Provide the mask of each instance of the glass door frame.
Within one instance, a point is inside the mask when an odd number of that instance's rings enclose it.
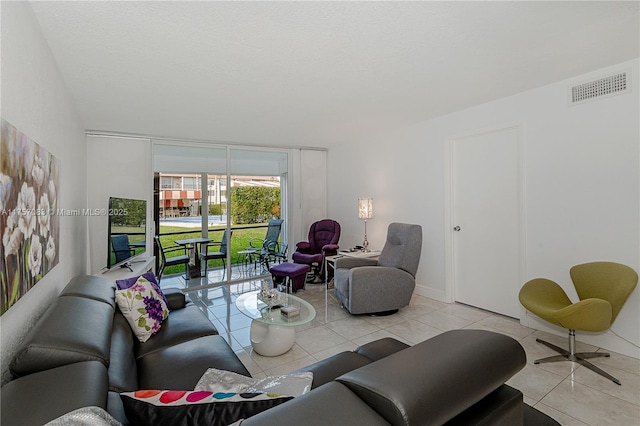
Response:
[[[286,170],[280,173],[280,218],[284,220],[281,236],[283,243],[288,244],[288,221],[291,208],[288,202],[292,199],[288,193],[287,179],[290,174],[291,162],[291,150],[284,148],[275,148],[188,142],[176,140],[160,140],[154,139],[152,145],[154,149],[153,161],[154,185],[154,206],[153,219],[155,224],[154,235],[160,234],[160,181],[160,177],[155,162],[155,146],[160,145],[179,147],[210,148],[212,151],[226,149],[225,167],[226,177],[226,200],[225,211],[226,219],[225,230],[229,231],[232,229],[231,222],[231,177],[242,173],[232,173],[233,165],[232,151],[239,151],[270,152],[282,154],[286,165]],[[266,278],[269,274],[259,274],[249,277],[242,277],[238,279],[233,279],[232,274],[233,269],[231,243],[229,239],[226,257],[226,266],[225,279],[218,282],[186,287],[182,290],[188,292]],[[203,237],[208,237],[209,233],[208,225],[209,197],[208,178],[209,174],[223,175],[223,173],[208,171],[183,171],[174,173],[195,174],[200,175],[201,190],[200,199],[200,214],[202,219],[200,232]],[[156,255],[156,269],[159,264],[159,257],[158,248],[154,245],[154,251]]]

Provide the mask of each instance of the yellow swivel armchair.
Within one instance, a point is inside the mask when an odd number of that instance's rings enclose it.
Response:
[[[638,275],[631,267],[611,262],[593,262],[574,266],[569,271],[580,301],[573,304],[562,288],[551,280],[539,278],[528,281],[522,288],[519,294],[519,300],[525,308],[546,321],[569,330],[569,351],[540,339],[535,340],[562,354],[537,360],[534,364],[561,361],[574,361],[620,385],[620,381],[586,360],[597,357],[609,357],[610,353],[598,352],[576,353],[575,330],[598,332],[604,331],[610,328],[625,302],[638,283]]]

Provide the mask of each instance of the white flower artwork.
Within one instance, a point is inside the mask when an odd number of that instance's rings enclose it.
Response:
[[[59,218],[56,211],[58,204],[60,162],[57,158],[2,118],[1,126],[0,161],[0,236],[2,240],[0,247],[0,315],[7,311],[12,305],[59,263]]]
[[[38,223],[40,228],[40,235],[45,238],[49,235],[49,229],[51,221],[50,219],[51,215],[49,214],[37,214]],[[38,207],[38,212],[50,212],[50,205],[47,193],[43,193],[40,198],[40,201]]]
[[[30,273],[33,277],[37,276],[40,272],[42,264],[42,245],[38,236],[35,233],[32,237],[30,247],[29,245],[28,265]]]
[[[36,227],[35,192],[33,188],[28,186],[26,182],[22,184],[21,192],[18,195],[17,206],[16,210],[11,213],[16,215],[18,222],[18,226],[23,235],[24,239],[26,240],[30,238]]]
[[[55,258],[56,254],[56,247],[55,242],[53,236],[50,236],[48,239],[46,248],[45,255],[48,261],[52,263]]]

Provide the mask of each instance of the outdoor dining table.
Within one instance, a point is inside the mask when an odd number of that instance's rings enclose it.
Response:
[[[188,266],[188,270],[189,278],[198,278],[202,277],[201,265],[198,247],[200,245],[210,243],[215,241],[209,238],[201,237],[196,238],[191,238],[178,240],[174,240],[175,243],[179,245],[184,246],[187,248],[190,260]]]

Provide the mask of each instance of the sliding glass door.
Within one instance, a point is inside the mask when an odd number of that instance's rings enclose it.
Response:
[[[286,227],[287,206],[281,202],[287,199],[283,176],[287,175],[288,153],[282,150],[242,149],[226,146],[203,144],[192,144],[169,141],[155,141],[154,145],[155,197],[155,210],[156,236],[163,250],[157,252],[157,259],[161,259],[164,252],[167,266],[163,271],[163,285],[170,280],[171,284],[192,290],[215,286],[231,282],[255,279],[265,272],[259,263],[260,240],[264,239],[269,221],[275,219],[283,219],[283,232]],[[171,265],[171,257],[186,255],[191,259],[187,267],[183,264]],[[282,247],[286,247],[286,232],[279,237]]]
[[[287,175],[288,161],[288,152],[231,148],[230,153],[230,188],[229,192],[230,206],[230,219],[234,233],[233,252],[237,254],[238,271],[241,279],[269,275],[268,269],[270,262],[285,260],[287,255],[287,235],[288,223],[286,199],[287,189],[283,177]]]

